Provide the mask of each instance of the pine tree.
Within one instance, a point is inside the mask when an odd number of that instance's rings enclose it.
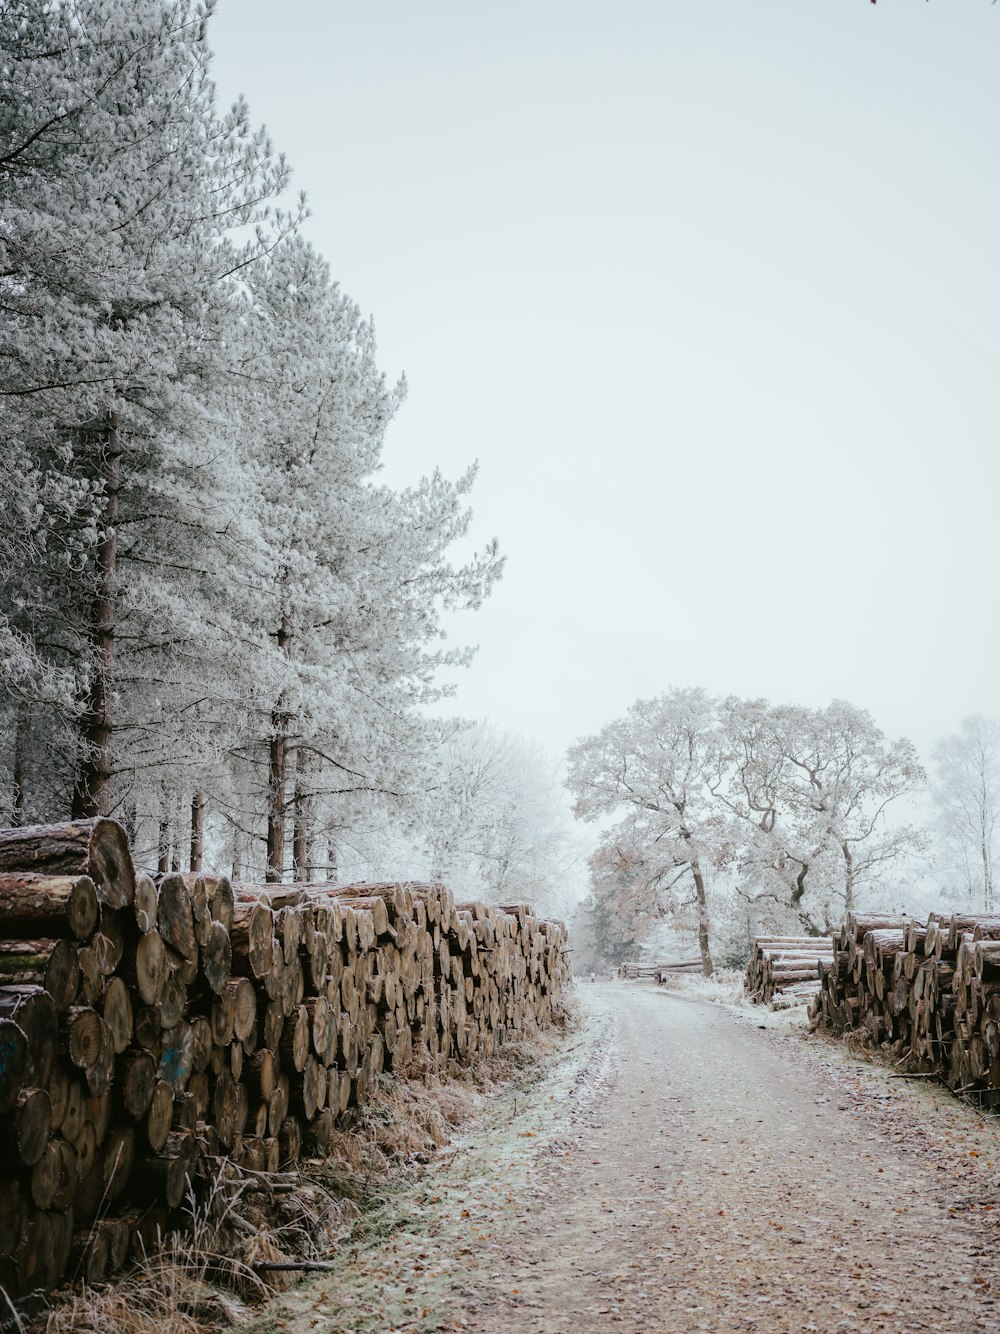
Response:
[[[265,825],[265,877],[279,880],[288,868],[287,837],[291,826],[293,871],[302,879],[327,860],[330,828],[350,825],[373,800],[404,805],[412,797],[431,733],[417,707],[441,694],[435,671],[468,655],[438,651],[441,608],[478,606],[501,569],[494,545],[457,568],[448,561],[448,548],[467,531],[470,516],[463,502],[475,473],[450,484],[438,474],[401,493],[377,483],[385,432],[405,393],[405,383],[390,387],[376,365],[373,329],[331,279],[326,263],[306,244],[294,238],[278,248],[266,265],[248,273],[239,380],[246,387],[243,454],[255,480],[255,523],[260,564],[258,585],[248,592],[246,618],[267,648],[253,674],[271,689],[259,692],[258,730],[234,751],[244,791],[251,795],[250,824]]]
[[[6,51],[0,134],[5,213],[0,249],[5,301],[0,341],[0,392],[16,414],[33,476],[43,477],[50,499],[32,534],[36,546],[23,594],[2,609],[51,673],[73,674],[72,704],[50,721],[63,728],[52,761],[62,772],[62,800],[76,816],[108,811],[129,780],[129,729],[149,735],[168,721],[147,710],[172,694],[174,666],[204,628],[190,601],[219,590],[211,560],[195,559],[225,531],[218,505],[201,505],[202,497],[224,493],[210,417],[211,383],[231,308],[233,277],[268,246],[265,226],[288,224],[268,204],[286,185],[288,170],[261,133],[252,131],[243,104],[220,116],[209,77],[205,27],[213,5],[179,0],[82,0],[78,4],[18,5],[19,22]],[[231,241],[235,229],[249,229],[250,241]]]

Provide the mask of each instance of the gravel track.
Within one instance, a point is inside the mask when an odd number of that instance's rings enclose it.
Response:
[[[586,1022],[539,1080],[499,1097],[488,1118],[387,1209],[340,1258],[336,1275],[303,1285],[276,1303],[259,1330],[386,1331],[473,1330],[488,1334],[622,1331],[1000,1331],[1000,1127],[936,1087],[891,1078],[888,1071],[853,1059],[841,1045],[790,1031],[788,1017],[728,1008],[646,987],[617,984],[581,988]]]

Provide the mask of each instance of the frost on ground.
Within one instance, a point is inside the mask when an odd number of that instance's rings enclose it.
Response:
[[[1000,1128],[942,1090],[857,1060],[839,1044],[801,1034],[801,1019],[631,984],[582,987],[585,1021],[529,1084],[509,1086],[470,1133],[440,1154],[420,1181],[390,1195],[339,1253],[335,1271],[282,1296],[254,1328],[264,1331],[481,1331],[485,1333],[619,1330],[715,1331],[1000,1330],[1000,1259],[994,1209],[1000,1160]]]

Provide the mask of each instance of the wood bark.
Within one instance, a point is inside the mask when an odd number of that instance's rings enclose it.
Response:
[[[116,820],[93,818],[56,825],[34,826],[0,830],[0,872],[29,872],[42,875],[87,875],[93,880],[101,903],[112,909],[130,906],[134,896],[135,874],[125,832]]]
[[[204,828],[205,794],[199,790],[193,795],[191,807],[191,826],[190,871],[201,871],[204,852]]]
[[[293,802],[293,879],[297,882],[309,882],[312,871],[311,834],[312,804],[309,789],[309,762],[307,750],[300,744],[296,749],[296,772]]]
[[[90,631],[91,651],[89,682],[78,724],[81,755],[71,801],[73,819],[107,816],[110,806],[112,719],[111,705],[117,601],[117,532],[123,446],[120,414],[113,409],[107,416],[104,431],[101,478],[103,501],[96,552],[97,576]]]
[[[0,872],[0,938],[66,937],[81,940],[90,936],[98,925],[100,910],[95,884],[88,875],[54,877],[30,873]]]

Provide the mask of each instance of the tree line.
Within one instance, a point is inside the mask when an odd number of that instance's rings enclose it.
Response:
[[[479,607],[503,569],[495,542],[466,558],[452,554],[469,529],[474,467],[453,481],[436,472],[409,488],[393,489],[379,479],[385,432],[405,397],[405,381],[390,384],[377,366],[374,331],[300,232],[305,200],[288,205],[289,166],[242,102],[223,110],[211,81],[210,0],[9,0],[0,29],[0,430],[4,443],[0,465],[0,820],[15,823],[115,813],[144,857],[164,868],[201,864],[207,828],[237,875],[270,880],[335,875],[344,832],[391,818],[420,823],[438,779],[437,757],[456,725],[428,720],[422,707],[446,693],[440,669],[469,661],[469,652],[444,643],[443,613]]]
[[[692,923],[707,975],[713,971],[713,935],[726,896],[728,913],[810,934],[828,933],[869,888],[923,843],[923,833],[913,822],[886,819],[891,807],[919,790],[925,775],[910,741],[886,738],[866,711],[839,700],[822,709],[773,705],[764,699],[717,698],[700,689],[674,689],[655,698],[637,701],[625,715],[570,749],[568,782],[578,817],[590,821],[617,819],[604,827],[591,861],[593,910],[603,936],[630,948],[658,919],[673,918]]]
[[[910,740],[888,738],[867,711],[841,700],[821,709],[773,704],[765,700],[712,696],[700,689],[674,689],[654,698],[641,700],[595,735],[581,740],[569,752],[568,783],[579,819],[601,825],[598,843],[590,858],[590,892],[580,921],[590,957],[614,964],[633,957],[663,923],[697,935],[705,972],[711,973],[717,959],[741,964],[754,933],[830,934],[850,909],[867,907],[925,889],[936,905],[950,901],[968,910],[993,912],[1000,845],[1000,723],[980,716],[963,718],[959,730],[933,747],[929,778]]]

